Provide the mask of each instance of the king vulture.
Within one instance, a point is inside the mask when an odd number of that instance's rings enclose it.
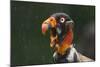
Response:
[[[61,63],[74,62],[78,62],[89,61],[93,61],[93,60],[83,55],[78,52],[77,51],[73,45],[73,33],[74,35],[73,30],[74,26],[74,22],[70,17],[68,14],[64,13],[55,13],[53,14],[47,19],[42,23],[42,32],[44,35],[49,28],[50,32],[50,46],[54,51],[53,57],[56,64],[57,63]]]

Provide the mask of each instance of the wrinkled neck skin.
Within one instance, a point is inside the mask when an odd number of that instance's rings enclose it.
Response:
[[[51,43],[50,41],[50,46],[55,49],[55,51],[62,55],[64,55],[68,48],[70,48],[72,46],[73,36],[73,32],[72,28],[69,28],[62,42],[59,44],[59,40],[57,35],[56,32],[53,34],[52,35],[53,31],[50,32],[50,37]],[[56,36],[53,36],[54,35]]]
[[[66,44],[71,45],[73,40],[73,33],[72,29],[69,29],[68,32],[67,32],[65,37],[61,44]]]

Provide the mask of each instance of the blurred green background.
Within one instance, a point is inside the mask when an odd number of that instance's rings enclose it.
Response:
[[[68,5],[62,4],[55,4],[45,3],[29,2],[15,1],[11,1],[11,65],[27,65],[44,64],[50,64],[54,63],[53,60],[52,56],[53,54],[52,50],[49,46],[49,33],[45,36],[42,35],[41,30],[41,26],[42,22],[46,19],[52,14],[58,12],[63,12],[69,14],[74,21],[75,22],[74,31],[74,39],[75,47],[78,51],[86,56],[91,57],[89,58],[95,59],[95,6],[83,5],[72,5],[66,4]]]

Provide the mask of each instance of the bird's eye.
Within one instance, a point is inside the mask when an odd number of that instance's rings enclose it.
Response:
[[[60,18],[60,22],[63,23],[65,22],[65,18],[61,17],[63,18]]]

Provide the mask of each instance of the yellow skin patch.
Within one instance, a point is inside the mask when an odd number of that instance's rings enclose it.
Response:
[[[68,46],[68,44],[65,44],[61,46],[57,45],[56,45],[58,49],[57,52],[62,55],[64,55],[66,50],[71,46]]]

